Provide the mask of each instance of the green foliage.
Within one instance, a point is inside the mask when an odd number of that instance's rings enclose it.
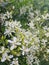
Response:
[[[20,56],[19,59],[19,64],[22,65],[27,65],[26,61],[26,57],[24,56]]]

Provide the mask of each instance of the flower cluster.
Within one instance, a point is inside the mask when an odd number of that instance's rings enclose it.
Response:
[[[26,25],[28,25],[28,29],[27,30],[22,28],[21,22],[16,20],[13,20],[12,17],[12,12],[8,12],[8,10],[4,15],[3,13],[4,17],[3,15],[5,30],[4,31],[4,35],[0,37],[2,38],[0,38],[2,41],[0,43],[0,51],[1,57],[0,55],[1,59],[0,57],[1,62],[4,62],[9,61],[10,63],[10,65],[19,65],[18,57],[22,55],[22,56],[26,55],[26,63],[29,65],[35,64],[39,65],[40,61],[41,60],[42,60],[46,59],[44,60],[48,61],[49,49],[49,45],[48,47],[49,41],[49,27],[46,25],[47,26],[43,25],[45,22],[46,21],[49,19],[49,15],[47,12],[45,15],[41,15],[40,12],[41,11],[36,10],[36,11],[32,13],[32,12],[29,11],[29,13],[28,17],[31,17],[27,20],[31,21]],[[41,57],[42,54],[43,56],[42,57],[44,58],[41,59],[40,59]],[[36,17],[35,15],[36,13]],[[22,9],[23,11],[23,8]],[[24,11],[25,13],[25,10]]]

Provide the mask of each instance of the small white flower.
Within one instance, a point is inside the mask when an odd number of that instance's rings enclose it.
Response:
[[[12,50],[18,46],[16,45],[21,45],[21,43],[19,42],[17,42],[17,38],[15,37],[13,37],[12,40],[8,40],[8,41],[11,45],[10,50]]]
[[[34,13],[30,12],[29,11],[29,16],[32,20],[34,17]]]
[[[19,65],[18,60],[18,58],[14,59],[16,58],[14,58],[10,65]]]
[[[11,35],[11,29],[9,28],[10,29],[5,29],[5,33],[4,31],[5,36],[8,35],[8,36]]]
[[[5,49],[4,46],[2,46],[0,52],[1,53],[3,53]]]
[[[11,45],[10,50],[12,50],[17,47],[17,45],[16,47],[13,43],[12,46]]]
[[[20,15],[25,14],[26,10],[26,7],[24,5],[21,9],[20,7]]]
[[[5,15],[6,16],[9,18],[12,18],[12,12],[7,11]]]
[[[13,58],[13,55],[9,55],[9,58]]]
[[[45,34],[47,38],[48,36],[49,38],[49,32],[48,32]]]
[[[46,39],[42,39],[42,42],[45,44],[47,41],[47,39],[45,40]]]
[[[37,21],[40,21],[41,18],[37,18]]]
[[[1,62],[5,62],[7,54],[6,52],[2,54]]]
[[[49,53],[49,49],[47,49],[47,53]]]
[[[24,54],[29,52],[29,48],[27,48],[24,46],[23,45],[21,49],[22,51],[22,55],[26,55]]]
[[[11,7],[14,9],[15,9],[15,6]]]
[[[40,41],[38,37],[36,37],[35,36],[34,41],[39,43]]]
[[[1,62],[5,62],[6,58],[5,57],[1,59]]]
[[[30,26],[30,28],[34,29],[34,24],[32,20],[28,25]]]
[[[13,59],[13,55],[8,55],[8,50],[6,51],[2,54],[1,62],[5,62],[7,59],[9,62],[12,57]]]
[[[46,15],[42,15],[42,18],[46,20],[49,19],[49,14],[47,13]]]

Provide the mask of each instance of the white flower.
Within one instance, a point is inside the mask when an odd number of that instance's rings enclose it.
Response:
[[[18,23],[15,19],[15,21],[12,20],[11,22],[7,21],[5,21],[5,28],[6,26],[4,34],[7,35],[11,35],[13,31],[15,34],[16,31],[14,30],[18,30],[21,31],[21,27],[20,29],[21,25],[19,21]]]
[[[34,41],[39,43],[40,41],[38,37],[34,37]]]
[[[24,33],[24,34],[26,37],[27,38],[29,39],[31,35],[32,37],[32,34],[29,30],[25,32]]]
[[[14,55],[9,55],[8,57],[8,53],[5,51],[2,55],[1,62],[5,62],[5,60],[11,61],[9,60],[14,57],[12,56]]]
[[[17,41],[17,39],[18,38],[14,37],[13,37],[12,41],[13,39],[12,43],[14,43],[16,45],[21,45],[21,43]]]
[[[32,20],[34,17],[34,13],[30,12],[29,11],[29,16]]]
[[[6,18],[7,15],[8,18],[12,18],[12,12],[7,11],[7,12],[4,14]]]
[[[15,6],[11,7],[14,9],[15,9]]]
[[[34,24],[32,20],[28,25],[30,26],[30,28],[34,29]]]
[[[46,20],[48,20],[49,18],[49,13],[45,14],[47,15],[42,15],[42,18]]]
[[[10,50],[12,50],[17,47],[17,45],[16,47],[13,43],[10,48]]]
[[[35,10],[35,12],[39,17],[40,13],[40,10]]]
[[[48,32],[44,34],[47,36],[45,37],[49,37],[49,32]]]
[[[35,56],[35,60],[34,64],[40,65],[39,64],[40,60],[36,57]]]
[[[47,39],[42,39],[43,44],[44,46],[47,41]]]
[[[29,48],[27,48],[24,46],[23,45],[21,49],[22,51],[22,55],[26,55],[24,54],[29,52]]]
[[[18,58],[13,58],[13,60],[10,65],[19,65],[18,60]]]
[[[37,21],[40,21],[41,18],[39,18],[41,17],[37,18]]]
[[[47,53],[49,53],[49,49],[47,49]]]
[[[20,7],[20,15],[24,14],[26,11],[26,7],[24,5],[21,9]]]
[[[12,58],[13,58],[13,55],[10,55],[7,57]]]
[[[1,59],[1,62],[5,62],[6,58],[5,57]]]
[[[15,48],[19,45],[21,45],[21,43],[17,41],[17,38],[15,37],[13,37],[12,40],[8,40],[8,41],[11,45],[10,50],[13,50]]]
[[[10,29],[5,29],[5,33],[4,31],[5,37],[7,35],[11,35],[11,29],[9,28]]]
[[[5,61],[7,56],[8,56],[6,52],[2,54],[1,62],[4,62]]]
[[[0,52],[1,53],[3,53],[5,49],[4,45],[3,47],[2,45]]]

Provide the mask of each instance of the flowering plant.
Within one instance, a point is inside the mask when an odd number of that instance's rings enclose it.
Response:
[[[44,60],[48,62],[49,62],[49,25],[47,24],[46,24],[49,20],[49,13],[47,12],[43,14],[41,14],[40,10],[36,9],[35,11],[32,7],[32,5],[28,6],[24,6],[20,8],[20,12],[19,16],[20,16],[24,15],[22,14],[27,15],[25,14],[28,9],[27,18],[27,22],[23,24],[22,25],[22,20],[18,19],[20,20],[14,19],[13,18],[13,11],[6,11],[5,13],[1,13],[0,16],[0,21],[1,19],[0,24],[1,28],[0,35],[0,62],[2,63],[6,63],[6,65],[40,65],[40,62],[44,61]],[[23,27],[23,25],[27,26],[27,28]],[[13,5],[13,10],[15,8]]]

